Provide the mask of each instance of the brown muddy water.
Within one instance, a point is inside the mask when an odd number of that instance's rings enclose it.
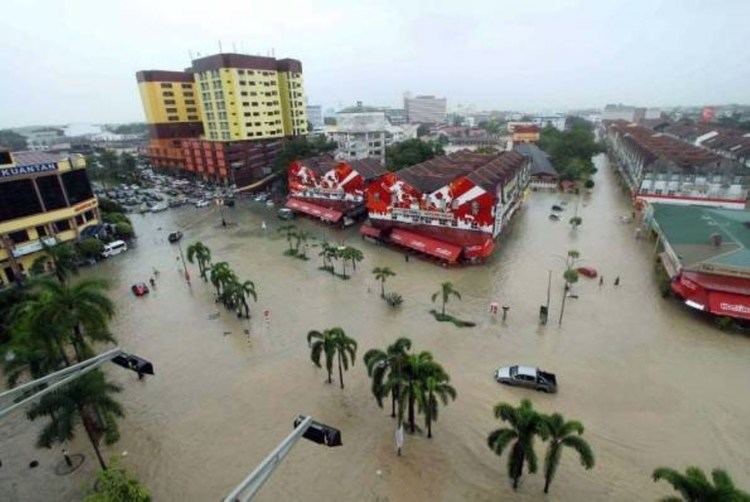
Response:
[[[111,456],[127,452],[124,462],[150,489],[156,500],[219,500],[290,431],[292,419],[300,412],[342,429],[344,445],[336,450],[300,442],[259,493],[258,500],[502,500],[513,494],[506,473],[506,458],[497,458],[485,445],[487,433],[500,424],[491,416],[494,403],[530,398],[538,409],[581,420],[596,454],[596,468],[586,472],[570,452],[565,452],[549,500],[652,500],[670,493],[666,485],[651,482],[650,474],[657,465],[727,467],[739,486],[750,487],[750,392],[750,338],[720,332],[675,302],[661,299],[652,280],[653,243],[634,239],[634,226],[618,220],[631,210],[610,169],[601,168],[593,195],[581,198],[582,227],[572,232],[566,222],[575,207],[574,197],[534,192],[491,261],[483,266],[445,269],[363,241],[353,228],[342,233],[303,219],[296,222],[322,236],[349,241],[363,250],[366,258],[348,282],[318,271],[319,258],[305,262],[281,256],[287,242],[273,231],[279,224],[272,211],[249,202],[227,211],[236,226],[221,229],[217,210],[188,208],[134,218],[139,237],[137,247],[86,273],[110,278],[118,312],[112,328],[123,348],[153,360],[157,376],[138,382],[135,375],[113,367],[106,371],[125,388],[120,397],[126,409],[121,442],[105,451]],[[400,336],[412,338],[415,350],[430,350],[451,375],[459,399],[442,410],[432,439],[407,436],[404,457],[394,455],[394,421],[372,399],[361,355],[370,348],[384,346]],[[19,413],[0,423],[0,500],[77,500],[97,470],[92,451],[82,434],[67,449],[87,455],[85,465],[70,477],[53,474],[60,450],[38,450],[32,446],[37,429]],[[215,261],[227,260],[242,278],[255,280],[260,296],[251,321],[240,321],[214,304],[211,286],[200,282],[192,266],[193,284],[189,289],[178,272],[176,247],[165,242],[168,231],[182,229],[184,245],[199,239],[211,248]],[[325,373],[311,365],[305,335],[308,330],[340,326],[359,343],[357,364],[345,375],[346,390],[325,383]],[[545,395],[495,384],[491,374],[500,365],[527,363],[558,373],[559,394]],[[579,299],[569,299],[562,328],[556,325],[562,287],[562,254],[573,247],[604,275],[605,286],[584,278],[574,287]],[[449,313],[479,322],[475,329],[458,329],[430,318],[430,295],[447,279],[463,293],[463,301],[449,303]],[[385,265],[398,272],[386,285],[405,296],[403,308],[393,313],[380,299],[369,269]],[[517,496],[519,500],[544,500],[542,476],[524,476]],[[156,290],[146,298],[136,299],[128,289],[133,282],[147,280],[153,266],[161,271]],[[551,325],[538,327],[537,313],[546,296],[547,270],[553,270]],[[511,306],[506,323],[492,320],[486,311],[491,300]],[[570,200],[561,222],[548,221],[550,205],[562,199]],[[38,469],[27,468],[33,458],[41,461]],[[260,228],[263,218],[271,225],[265,234]],[[271,314],[267,325],[261,313],[268,308]],[[621,286],[611,284],[619,274]]]

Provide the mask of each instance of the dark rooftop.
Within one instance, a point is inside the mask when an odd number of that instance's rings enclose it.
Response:
[[[530,175],[540,174],[544,174],[556,176],[559,174],[557,172],[550,162],[548,154],[535,145],[528,143],[515,145],[514,150],[523,155],[531,160]]]

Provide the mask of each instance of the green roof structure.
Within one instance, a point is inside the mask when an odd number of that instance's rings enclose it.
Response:
[[[678,259],[680,267],[684,269],[704,272],[744,276],[750,276],[750,211],[726,209],[695,205],[685,205],[658,203],[651,203],[650,208],[651,225],[666,245]]]

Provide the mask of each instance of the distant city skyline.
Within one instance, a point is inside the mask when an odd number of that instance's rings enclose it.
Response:
[[[449,110],[462,103],[484,110],[564,111],[581,108],[600,108],[609,102],[651,107],[693,106],[750,102],[750,68],[740,56],[750,42],[745,20],[750,18],[750,2],[726,0],[716,3],[669,1],[594,2],[570,0],[530,3],[478,1],[459,4],[438,1],[427,14],[419,6],[384,0],[343,6],[327,1],[311,4],[298,0],[277,3],[217,0],[211,9],[196,11],[175,1],[149,2],[142,0],[104,5],[92,0],[76,0],[62,4],[9,0],[3,11],[13,21],[4,30],[6,42],[0,50],[0,62],[10,76],[0,81],[0,128],[84,122],[115,123],[143,121],[143,114],[133,75],[142,68],[184,68],[190,65],[190,58],[219,52],[219,40],[225,53],[233,51],[299,59],[303,64],[308,101],[326,110],[361,102],[402,108],[403,91],[447,97]]]

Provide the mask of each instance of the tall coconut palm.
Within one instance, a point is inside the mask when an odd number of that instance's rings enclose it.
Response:
[[[282,226],[277,229],[278,232],[285,233],[285,237],[287,241],[289,247],[288,252],[290,254],[294,252],[292,241],[294,239],[297,227],[292,224],[287,224]]]
[[[381,297],[385,297],[385,293],[384,286],[385,283],[388,278],[396,275],[397,274],[387,267],[375,267],[372,272],[375,276],[376,280],[380,281],[381,285]]]
[[[295,243],[294,251],[297,256],[304,258],[308,257],[307,256],[307,241],[311,238],[311,234],[303,229],[299,229],[294,233]]]
[[[363,253],[357,248],[349,247],[348,258],[351,261],[353,270],[356,271],[356,264],[364,259]]]
[[[320,361],[323,354],[325,357],[325,362],[328,375],[328,383],[332,383],[332,371],[334,358],[337,358],[340,383],[340,387],[344,389],[343,374],[343,370],[348,370],[349,364],[353,365],[355,361],[357,342],[345,334],[344,330],[339,327],[335,327],[321,332],[313,330],[308,333],[307,340],[311,348],[311,359],[317,367],[321,367]]]
[[[423,388],[424,382],[430,377],[443,377],[445,373],[441,366],[435,362],[431,353],[426,351],[416,354],[407,355],[404,374],[396,380],[386,382],[386,390],[395,385],[399,385],[399,398],[407,407],[410,432],[414,433],[416,429],[416,405]]]
[[[187,256],[188,260],[191,264],[197,261],[201,278],[203,278],[205,282],[208,280],[206,274],[210,266],[211,260],[211,250],[200,241],[198,241],[187,247]]]
[[[565,258],[565,270],[563,274],[564,282],[564,289],[562,298],[560,315],[558,324],[561,325],[564,313],[566,300],[570,286],[578,281],[579,275],[575,266],[580,257],[580,253],[576,250],[569,250]]]
[[[714,469],[711,473],[712,483],[700,468],[692,466],[686,469],[684,474],[671,468],[661,467],[653,471],[653,481],[666,480],[676,491],[680,492],[681,497],[665,497],[663,501],[686,502],[750,502],[750,494],[735,487],[731,478],[727,472],[721,469]]]
[[[108,286],[106,281],[95,279],[88,279],[71,286],[50,280],[40,280],[37,284],[38,295],[28,301],[24,307],[34,332],[39,333],[49,329],[50,333],[62,333],[71,343],[79,362],[94,355],[88,342],[115,342],[115,337],[108,331],[108,323],[114,314],[114,304],[104,293]],[[64,351],[61,355],[65,358]]]
[[[48,416],[52,419],[43,428],[37,440],[38,446],[51,447],[53,443],[60,443],[73,439],[77,425],[82,423],[94,449],[102,469],[108,469],[98,446],[98,436],[103,433],[106,444],[112,444],[120,438],[115,417],[125,416],[122,407],[111,395],[121,391],[119,387],[107,381],[103,373],[99,370],[95,370],[42,397],[29,408],[28,416],[32,421],[43,416]]]
[[[38,326],[31,323],[27,316],[22,316],[11,328],[11,337],[10,341],[0,346],[0,358],[9,387],[15,386],[20,378],[27,374],[33,379],[40,378],[70,363],[62,357],[65,353],[62,341],[65,337],[52,326],[37,332]]]
[[[445,313],[445,308],[451,296],[454,296],[460,300],[461,296],[459,292],[454,288],[451,282],[442,282],[440,291],[433,294],[431,298],[433,303],[435,302],[438,297],[440,297],[442,301],[442,308],[441,312],[444,317]]]
[[[249,310],[248,298],[251,298],[257,302],[257,294],[254,282],[249,280],[241,282],[237,281],[234,283],[233,294],[238,311],[238,316],[242,316],[243,309],[245,318],[250,318]]]
[[[537,469],[537,457],[533,447],[535,437],[542,434],[542,416],[534,410],[530,401],[524,398],[518,408],[506,403],[499,403],[494,408],[494,416],[509,424],[509,426],[494,430],[488,437],[488,445],[498,456],[502,455],[508,445],[512,442],[511,450],[508,459],[508,475],[513,481],[513,489],[516,490],[526,464],[530,473],[535,473]]]
[[[72,275],[76,275],[78,271],[77,261],[78,257],[74,248],[68,244],[61,244],[47,245],[44,240],[40,240],[42,247],[43,254],[36,259],[32,265],[33,269],[43,271],[47,262],[51,262],[57,280],[62,284],[66,282]]]
[[[419,382],[419,387],[417,396],[418,410],[424,415],[428,438],[432,438],[432,423],[437,420],[440,401],[444,405],[448,404],[449,400],[455,400],[457,396],[456,389],[449,384],[450,377],[442,371],[428,376],[423,380]]]
[[[579,455],[581,464],[588,470],[594,466],[594,455],[590,446],[581,436],[585,429],[580,422],[574,420],[566,421],[562,415],[556,413],[548,416],[544,416],[541,425],[542,435],[549,439],[549,443],[544,463],[544,472],[545,480],[544,493],[548,493],[550,485],[554,477],[562,455],[563,447],[569,447],[575,450]]]
[[[347,246],[345,247],[339,247],[337,250],[337,257],[341,259],[342,267],[342,277],[345,278],[347,277],[346,272],[346,266],[352,255],[353,248]]]
[[[236,276],[227,262],[218,262],[211,266],[209,275],[210,281],[216,289],[217,299],[221,300],[224,287],[227,284]]]
[[[382,399],[390,394],[392,405],[391,417],[396,417],[396,405],[399,395],[399,386],[391,386],[387,393],[385,384],[390,379],[396,381],[404,372],[407,356],[412,343],[408,338],[402,337],[387,347],[385,351],[380,349],[371,349],[364,354],[363,360],[366,366],[368,375],[372,380],[371,390],[379,406],[383,406]]]

